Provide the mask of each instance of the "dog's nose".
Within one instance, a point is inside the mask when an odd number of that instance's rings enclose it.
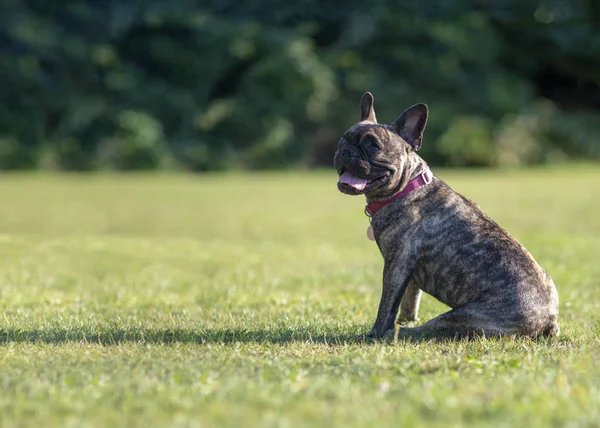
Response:
[[[350,146],[339,148],[334,158],[334,165],[338,173],[341,174],[344,168],[348,168],[353,169],[360,163],[361,159],[359,152],[355,148]]]
[[[347,146],[342,149],[342,156],[351,159],[359,158],[360,156],[358,152],[355,148],[350,146]]]

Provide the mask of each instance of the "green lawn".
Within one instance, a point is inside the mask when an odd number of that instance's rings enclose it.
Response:
[[[553,277],[559,292],[561,337],[534,341],[523,339],[408,343],[360,342],[356,336],[370,329],[379,302],[382,261],[376,245],[364,237],[368,222],[362,211],[365,200],[338,194],[334,172],[218,176],[154,175],[2,175],[0,183],[0,427],[13,426],[144,426],[328,426],[408,427],[417,426],[600,426],[600,167],[576,166],[520,171],[437,171],[455,189],[469,196],[525,245]],[[424,296],[420,316],[423,322],[446,309],[430,296]]]

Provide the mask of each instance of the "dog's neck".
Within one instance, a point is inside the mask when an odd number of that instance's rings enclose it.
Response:
[[[411,180],[417,177],[425,171],[429,167],[424,160],[414,152],[411,151],[407,157],[403,166],[400,178],[397,185],[388,193],[380,195],[370,195],[366,197],[367,204],[378,202],[389,199],[398,193],[402,191]]]

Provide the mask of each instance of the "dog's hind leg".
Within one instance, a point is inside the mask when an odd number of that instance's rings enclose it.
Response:
[[[398,322],[416,321],[418,316],[418,312],[422,291],[414,282],[410,281],[404,294],[401,301],[400,314],[398,318]]]
[[[517,333],[519,329],[510,326],[503,322],[500,314],[490,310],[489,305],[485,305],[474,303],[454,309],[431,320],[418,327],[410,328],[400,328],[399,337],[404,338],[410,337],[415,338],[437,337],[456,338],[471,338],[481,336],[489,336],[509,335]],[[389,330],[387,334],[393,334],[393,330]]]

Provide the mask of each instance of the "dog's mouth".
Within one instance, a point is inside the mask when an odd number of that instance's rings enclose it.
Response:
[[[339,177],[338,186],[340,190],[349,193],[358,194],[365,193],[379,186],[388,181],[390,174],[389,172],[385,172],[373,178],[361,178],[354,175],[345,170],[343,170]]]

